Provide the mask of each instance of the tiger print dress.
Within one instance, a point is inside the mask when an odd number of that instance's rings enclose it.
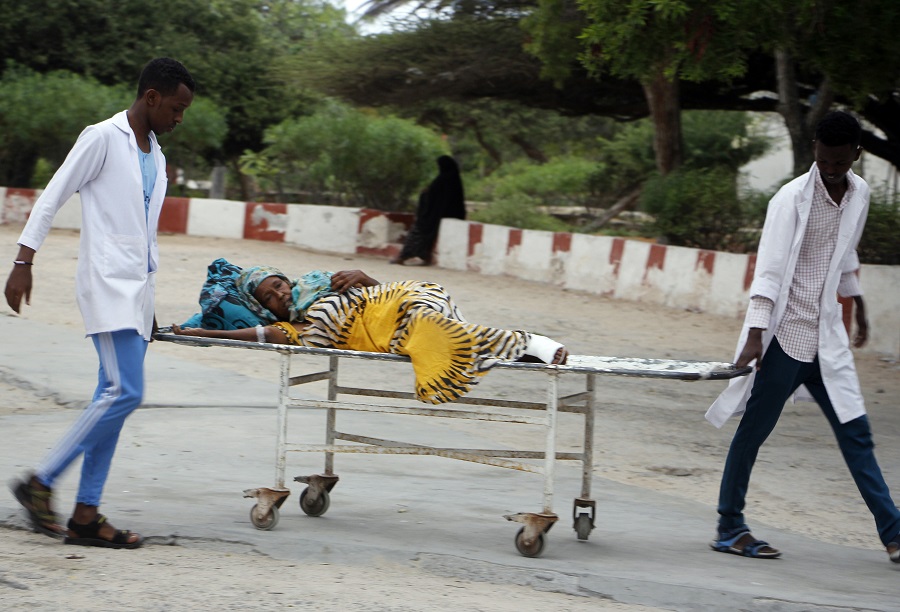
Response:
[[[279,323],[275,324],[286,333],[291,343],[304,346],[390,353],[410,356],[415,374],[417,398],[423,402],[438,404],[453,401],[468,392],[489,369],[499,361],[514,361],[524,354],[530,338],[529,332],[497,329],[466,322],[452,299],[439,284],[416,281],[405,281],[352,289],[342,294],[328,296],[318,300],[306,311],[307,326],[298,332],[291,324]]]

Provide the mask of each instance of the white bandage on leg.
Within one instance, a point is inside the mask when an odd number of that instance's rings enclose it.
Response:
[[[559,349],[564,348],[564,345],[545,336],[535,334],[531,334],[531,338],[526,348],[525,353],[540,360],[546,364],[552,364]]]

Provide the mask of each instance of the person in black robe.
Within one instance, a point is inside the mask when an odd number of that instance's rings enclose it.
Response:
[[[463,187],[457,162],[451,156],[443,155],[437,159],[439,174],[420,195],[414,224],[407,233],[401,253],[390,263],[403,264],[406,260],[418,257],[427,265],[431,265],[433,248],[438,236],[441,219],[447,217],[465,219],[466,213]]]

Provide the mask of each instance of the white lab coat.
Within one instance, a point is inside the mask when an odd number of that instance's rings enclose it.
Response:
[[[820,303],[818,354],[822,378],[835,411],[841,423],[845,423],[866,413],[847,333],[842,321],[842,307],[835,297],[842,273],[856,271],[859,265],[856,249],[864,227],[869,205],[869,188],[865,181],[850,171],[847,176],[856,189],[842,212],[836,245],[829,266]],[[810,211],[814,190],[816,169],[814,165],[811,170],[782,187],[770,202],[758,251],[754,277],[749,294],[772,299],[774,306],[769,326],[763,333],[763,351],[767,350],[785,310],[788,295]],[[732,379],[706,413],[706,418],[717,427],[721,427],[731,416],[743,414],[755,377],[755,371],[748,376]],[[735,354],[736,361],[750,331],[745,319]],[[804,386],[796,394],[801,399],[811,398]]]
[[[77,302],[82,314],[87,334],[129,329],[134,329],[146,339],[150,340],[154,311],[155,274],[158,264],[157,225],[167,186],[165,159],[153,133],[150,133],[150,144],[157,170],[157,176],[149,207],[149,214],[145,214],[142,180],[136,139],[127,119],[125,110],[105,121],[85,128],[65,160],[35,204],[18,244],[38,250],[47,236],[57,211],[76,192],[81,192],[82,224],[76,278]]]

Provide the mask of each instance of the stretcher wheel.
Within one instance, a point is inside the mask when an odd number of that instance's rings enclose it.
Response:
[[[574,527],[578,540],[588,540],[592,528],[590,515],[586,514],[579,514],[575,520]]]
[[[529,547],[524,544],[524,527],[520,528],[515,537],[515,544],[516,548],[520,554],[526,557],[538,557],[542,554],[545,544],[545,539],[544,534],[540,534]]]
[[[255,528],[268,531],[273,529],[278,524],[280,516],[278,507],[272,506],[269,513],[261,520],[257,517],[257,509],[258,505],[254,505],[250,512],[250,519]]]
[[[319,494],[318,499],[313,503],[306,502],[306,497],[308,490],[308,488],[301,493],[299,500],[299,504],[302,511],[309,516],[314,517],[322,516],[328,509],[330,505],[330,497],[328,492],[323,489]]]

